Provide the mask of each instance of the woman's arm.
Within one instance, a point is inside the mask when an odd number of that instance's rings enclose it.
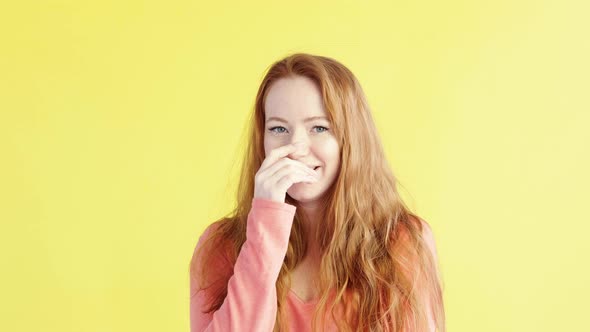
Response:
[[[274,328],[277,310],[276,283],[287,249],[293,220],[296,208],[292,205],[264,199],[254,198],[247,222],[246,240],[241,249],[233,269],[233,274],[228,282],[227,296],[219,309],[213,313],[209,314],[202,313],[206,298],[203,290],[190,298],[190,316],[191,332],[214,331],[253,331],[270,332]],[[191,294],[197,291],[198,280],[191,278],[190,285]],[[209,227],[203,234],[199,240],[195,252],[209,232]]]

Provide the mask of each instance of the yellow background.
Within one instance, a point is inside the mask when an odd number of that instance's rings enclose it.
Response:
[[[409,205],[433,226],[443,274],[448,331],[590,331],[587,314],[590,293],[588,188],[590,184],[590,41],[589,5],[585,0],[525,1],[449,1],[296,1],[207,1],[5,1],[0,7],[0,250],[1,254],[0,327],[2,331],[189,331],[188,264],[198,237],[207,225],[227,212],[232,205],[243,128],[264,71],[274,61],[294,51],[326,55],[341,61],[356,74],[366,92],[389,158]]]

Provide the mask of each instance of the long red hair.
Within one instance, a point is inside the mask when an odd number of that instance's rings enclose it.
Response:
[[[364,93],[357,79],[349,69],[332,58],[302,53],[295,53],[271,65],[260,84],[247,134],[249,138],[244,154],[237,194],[237,204],[231,213],[215,222],[215,227],[199,250],[194,253],[190,265],[190,277],[200,281],[199,288],[207,291],[209,304],[204,312],[213,312],[220,308],[227,294],[227,285],[240,249],[246,238],[246,223],[254,192],[254,176],[265,158],[263,141],[265,116],[264,101],[271,85],[281,78],[296,75],[304,76],[314,81],[320,90],[334,133],[340,144],[341,168],[338,176],[330,188],[321,211],[322,229],[315,240],[320,244],[322,255],[320,270],[320,287],[323,291],[315,310],[312,323],[315,332],[324,326],[327,313],[331,314],[340,331],[366,331],[419,332],[429,330],[429,324],[434,324],[439,332],[446,331],[441,279],[432,232],[427,222],[412,213],[402,200],[397,189],[397,180],[388,163]],[[278,307],[275,331],[287,331],[286,297],[290,287],[290,273],[303,258],[307,248],[306,237],[302,226],[304,215],[296,210],[287,253],[276,283]],[[214,276],[207,267],[222,261],[225,267]],[[286,195],[286,202],[297,207],[299,203]]]

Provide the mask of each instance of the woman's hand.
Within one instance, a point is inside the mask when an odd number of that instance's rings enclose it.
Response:
[[[273,149],[264,160],[255,176],[255,181],[254,198],[260,198],[274,201],[284,203],[287,190],[295,183],[302,182],[313,182],[318,181],[318,174],[303,163],[286,157],[291,153],[296,152],[298,148],[295,144],[289,144]]]

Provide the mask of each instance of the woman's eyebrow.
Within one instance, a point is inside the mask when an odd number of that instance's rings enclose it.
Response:
[[[320,119],[328,120],[328,118],[324,116],[312,116],[314,117],[309,117],[304,120],[304,122],[307,122],[315,120]],[[280,121],[278,122],[288,123],[285,119],[278,117],[271,117],[267,119],[266,122],[270,122],[271,120]]]

